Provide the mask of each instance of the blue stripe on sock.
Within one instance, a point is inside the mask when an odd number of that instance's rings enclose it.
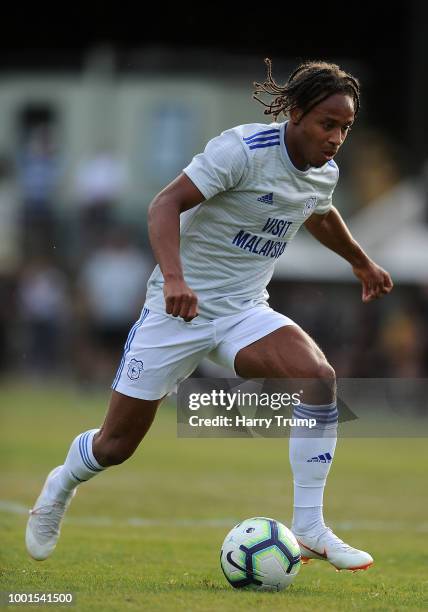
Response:
[[[84,449],[85,438],[87,437],[88,433],[82,434],[79,440],[79,449],[82,460],[86,467],[92,471],[92,468],[88,462],[86,458],[85,452]]]
[[[82,460],[87,468],[92,471],[97,472],[103,471],[101,469],[96,467],[91,461],[87,447],[87,443],[89,436],[91,432],[87,432],[83,434],[79,440],[79,448]]]
[[[310,407],[312,408],[306,407],[309,405],[301,404],[294,408],[293,413],[293,417],[309,419],[310,418],[316,420],[317,424],[322,425],[334,424],[338,422],[338,412],[336,404],[326,405],[322,408]]]
[[[330,414],[334,414],[332,413],[337,412],[337,408],[333,408],[333,410],[308,410],[305,408],[301,408],[300,406],[296,406],[294,410],[295,413],[297,410],[304,413],[305,414],[316,415],[318,414],[322,416],[327,416]]]
[[[336,408],[338,403],[334,402],[333,402],[329,404],[323,404],[317,405],[311,404],[307,404],[303,402],[301,402],[295,407],[301,407],[305,409],[314,410],[332,410]]]
[[[315,419],[317,423],[328,423],[337,422],[338,420],[338,413],[330,415],[332,416],[327,416],[323,417],[314,415],[315,416],[308,416],[308,415],[297,412],[293,413],[293,417],[302,419]]]
[[[83,482],[87,482],[85,481],[87,480],[79,478],[75,473],[70,470],[70,472],[73,477],[74,478],[81,483]]]
[[[83,442],[84,436],[87,434],[82,434],[79,439],[79,450],[81,458],[86,467],[92,471],[92,469],[86,460],[83,449]]]
[[[337,404],[325,405],[320,405],[319,407],[315,406],[301,403],[297,405],[296,404],[295,409],[303,410],[311,412],[323,413],[330,412],[337,409]]]
[[[295,406],[294,411],[298,410],[299,411],[309,415],[328,415],[334,413],[332,412],[337,412],[337,407],[338,406],[334,405],[330,408],[319,408],[321,409],[313,408],[308,408],[304,405],[300,404],[301,405]]]
[[[304,414],[308,416],[316,416],[327,417],[333,414],[337,414],[338,412],[337,407],[333,410],[327,411],[306,410],[299,407],[296,407],[293,412],[295,413],[298,412],[302,414]]]
[[[92,447],[93,436],[91,436],[91,432],[89,432],[85,440],[84,446],[85,454],[86,452],[86,457],[89,463],[94,471],[102,471],[102,468],[98,467],[94,462],[91,457],[90,452],[93,449],[89,449],[89,445],[90,443]]]
[[[140,318],[134,325],[131,329],[129,333],[127,341],[125,345],[124,352],[120,364],[118,371],[112,385],[113,390],[114,388],[115,390],[120,379],[125,363],[126,357],[131,347],[132,342],[138,329],[143,323],[147,317],[150,311],[146,308],[144,308]]]

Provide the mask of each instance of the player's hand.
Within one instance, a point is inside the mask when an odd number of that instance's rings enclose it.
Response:
[[[369,259],[368,263],[358,266],[353,266],[353,271],[355,275],[362,283],[362,301],[366,303],[390,293],[393,287],[393,283],[389,273]]]
[[[164,282],[164,288],[163,286],[166,308],[166,313],[173,315],[175,317],[181,317],[188,323],[198,315],[198,299],[196,295],[184,280],[169,280]]]

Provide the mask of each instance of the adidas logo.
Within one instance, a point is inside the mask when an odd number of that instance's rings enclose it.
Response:
[[[307,462],[316,462],[327,463],[331,463],[332,459],[332,456],[327,451],[326,453],[313,457],[307,460]]]
[[[257,198],[257,202],[258,201],[269,204],[273,204],[273,192],[266,194]]]

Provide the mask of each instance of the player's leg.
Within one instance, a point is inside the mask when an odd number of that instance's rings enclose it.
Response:
[[[93,429],[78,435],[73,441],[62,469],[51,479],[50,487],[56,498],[65,498],[77,485],[90,479],[108,467],[122,463],[132,455],[150,428],[161,400],[146,400],[130,397],[113,390],[104,423],[100,429]]]
[[[307,379],[304,385],[304,396],[306,402],[316,404],[329,404],[335,401],[335,371],[327,361],[324,354],[311,337],[295,324],[281,327],[262,337],[256,341],[239,350],[235,357],[234,365],[236,373],[243,378],[268,378]]]
[[[334,455],[337,438],[337,414],[334,371],[319,347],[300,327],[292,325],[280,328],[240,350],[235,357],[235,371],[244,378],[289,378],[300,379],[299,384],[303,389],[304,401],[294,408],[293,416],[299,418],[316,419],[316,426],[310,429],[306,427],[295,427],[291,430],[289,455],[294,479],[294,508],[292,529],[300,543],[303,557],[329,560],[338,569],[365,569],[374,562],[369,554],[346,545],[325,525],[322,512],[324,488]]]
[[[110,466],[120,464],[131,456],[151,426],[161,400],[144,400],[130,397],[113,390],[107,414],[101,429],[94,429],[81,433],[73,440],[63,465],[55,468],[50,472],[40,495],[30,513],[26,533],[27,550],[34,559],[41,560],[46,559],[54,549],[59,538],[61,521],[76,491],[78,485],[89,480]]]
[[[96,461],[106,467],[120,464],[132,455],[152,425],[157,410],[162,400],[143,400],[127,396],[113,390],[108,411],[101,429],[95,434],[93,442],[93,451]]]
[[[335,401],[335,379],[334,371],[317,345],[300,327],[295,325],[280,328],[239,351],[235,359],[235,368],[238,374],[245,378],[256,378],[297,379],[299,389],[303,390],[300,404],[294,408],[293,415],[300,418],[315,418],[317,422],[316,427],[310,429],[302,427],[292,428],[290,436],[290,461],[294,478],[294,512],[292,529],[297,534],[311,532],[318,533],[326,529],[323,519],[322,510],[324,488],[336,446],[337,424],[337,411]],[[321,455],[326,459],[321,461]]]
[[[327,558],[321,554],[326,548],[329,560],[338,567],[364,567],[373,563],[370,555],[347,546],[325,526],[322,511],[324,487],[334,454],[337,435],[337,411],[335,401],[335,380],[334,371],[315,342],[288,318],[265,306],[258,306],[242,314],[237,320],[224,321],[218,332],[219,342],[215,350],[210,356],[215,362],[235,370],[239,376],[246,378],[287,378],[287,390],[289,390],[291,379],[299,380],[298,389],[304,388],[303,402],[294,408],[294,416],[301,418],[317,418],[316,428],[293,428],[290,437],[290,460],[293,472],[295,493],[293,528],[310,548],[304,552],[304,557]]]
[[[94,477],[107,467],[121,463],[131,456],[150,427],[161,399],[174,388],[178,381],[190,375],[200,361],[212,347],[214,335],[211,323],[187,324],[182,320],[155,313],[143,308],[140,319],[131,328],[120,365],[113,383],[113,391],[108,412],[100,430],[94,429],[79,434],[72,443],[63,466],[56,468],[50,473],[40,496],[31,512],[27,527],[27,548],[33,557],[40,560],[49,556],[56,544],[59,535],[60,523],[78,485]]]

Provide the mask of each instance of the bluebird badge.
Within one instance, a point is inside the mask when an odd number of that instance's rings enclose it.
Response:
[[[132,359],[129,364],[127,373],[128,377],[132,380],[135,380],[139,378],[141,374],[144,369],[142,361],[134,359]]]
[[[305,205],[304,203],[303,215],[306,217],[312,214],[312,213],[316,206],[317,202],[317,197],[313,196],[306,200]]]

